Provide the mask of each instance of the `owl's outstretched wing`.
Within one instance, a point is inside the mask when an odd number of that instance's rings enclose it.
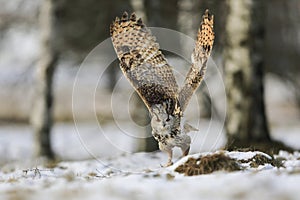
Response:
[[[129,17],[125,11],[121,19],[117,18],[111,25],[110,29],[110,33],[113,45],[120,63],[121,70],[133,86],[151,112],[151,106],[155,104],[162,104],[168,102],[167,112],[171,115],[178,102],[178,87],[171,67],[167,62],[161,51],[159,49],[159,45],[149,29],[144,24],[141,19],[137,20],[134,13]]]
[[[197,35],[197,39],[194,50],[192,56],[192,65],[186,77],[183,88],[179,91],[179,98],[180,106],[183,112],[185,110],[194,92],[199,86],[203,79],[207,66],[207,62],[211,52],[213,46],[214,38],[213,24],[214,20],[213,15],[210,15],[208,10],[206,10],[204,15],[203,15],[201,24]]]

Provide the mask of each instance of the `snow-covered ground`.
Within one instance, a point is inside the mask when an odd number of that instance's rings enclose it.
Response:
[[[210,174],[188,177],[174,171],[175,167],[182,164],[190,157],[198,157],[213,153],[224,144],[225,140],[223,134],[210,135],[192,133],[193,142],[190,156],[179,160],[180,153],[178,148],[174,157],[175,165],[167,168],[162,168],[160,164],[165,164],[167,160],[167,155],[161,152],[143,153],[135,153],[138,139],[127,134],[119,128],[112,125],[102,126],[103,132],[99,131],[99,125],[87,124],[78,124],[77,128],[71,124],[59,124],[55,126],[52,139],[55,151],[62,159],[71,161],[63,161],[50,165],[46,165],[40,160],[32,160],[33,140],[30,128],[26,126],[2,126],[0,130],[0,150],[1,154],[0,177],[0,199],[107,199],[169,199],[173,198],[186,199],[299,199],[300,193],[299,187],[300,181],[300,153],[289,154],[282,151],[279,156],[283,162],[283,167],[277,168],[269,164],[253,168],[248,167],[241,171],[231,172],[220,171]],[[240,160],[246,160],[252,157],[256,153],[246,152],[224,152],[231,157]],[[210,126],[203,120],[200,124],[202,130]],[[121,125],[137,132],[131,124],[126,123]],[[292,138],[298,136],[296,132]],[[211,129],[210,134],[215,132]],[[287,130],[290,134],[294,132]]]
[[[58,163],[52,168],[42,165],[36,165],[35,167],[29,168],[20,163],[7,165],[3,166],[0,173],[0,198],[3,199],[147,199],[240,199],[299,199],[300,193],[299,187],[300,181],[300,165],[299,154],[288,154],[282,151],[280,157],[287,159],[284,163],[284,167],[276,168],[268,164],[254,168],[249,168],[242,171],[232,172],[219,171],[211,174],[188,177],[174,171],[174,166],[166,168],[160,167],[160,163],[166,162],[166,157],[161,153],[144,153],[124,154],[114,158],[96,159],[84,161],[62,162]],[[230,153],[231,157],[241,159],[249,159],[249,153],[233,152]],[[178,165],[183,162],[188,158],[184,158],[174,165]],[[250,153],[252,156],[256,153]],[[200,154],[192,156],[199,156]]]

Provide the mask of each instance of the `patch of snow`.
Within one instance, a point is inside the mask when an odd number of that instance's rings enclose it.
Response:
[[[239,160],[247,160],[252,158],[256,155],[258,155],[256,154],[262,155],[270,159],[272,159],[269,155],[262,152],[256,151],[241,152],[235,151],[227,152],[226,150],[226,155],[227,155],[232,158]]]
[[[52,169],[39,165],[28,169],[21,166],[17,166],[10,171],[3,172],[3,166],[0,171],[0,198],[4,200],[13,198],[32,199],[85,199],[87,200],[94,199],[161,199],[219,199],[298,199],[300,192],[298,187],[300,182],[300,173],[292,174],[284,169],[277,169],[269,166],[255,171],[221,172],[205,175],[190,177],[186,177],[180,174],[174,173],[171,168],[163,168],[156,164],[165,160],[161,153],[136,153],[123,155],[109,159],[103,159],[106,165],[96,159],[92,160],[71,162],[60,162]],[[249,158],[250,153],[242,153],[236,157],[242,159]],[[40,176],[33,170],[39,169]],[[27,169],[27,173],[23,172]]]
[[[285,151],[280,151],[278,155],[274,157],[279,158],[283,158],[284,167],[288,170],[286,171],[292,172],[296,171],[300,172],[300,154],[299,152],[295,152],[292,154]]]

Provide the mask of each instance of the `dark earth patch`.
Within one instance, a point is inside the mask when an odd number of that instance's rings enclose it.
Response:
[[[174,171],[185,174],[187,176],[191,176],[203,174],[207,174],[211,173],[215,171],[223,170],[228,171],[234,171],[241,170],[240,166],[235,159],[231,158],[223,153],[219,153],[211,155],[203,156],[199,158],[195,159],[196,158],[189,158],[186,163],[177,167]]]
[[[187,176],[191,176],[205,174],[209,174],[218,171],[222,170],[230,172],[235,171],[243,170],[246,168],[241,164],[249,163],[251,168],[258,168],[258,167],[266,164],[270,164],[275,167],[284,167],[283,165],[284,159],[274,159],[273,157],[262,154],[257,154],[251,158],[246,160],[238,160],[230,157],[221,152],[222,153],[217,153],[209,155],[198,157],[200,158],[190,158],[183,164],[178,166],[175,170],[176,172],[181,173]]]

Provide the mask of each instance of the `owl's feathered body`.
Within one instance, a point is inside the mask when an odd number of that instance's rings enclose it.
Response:
[[[208,10],[205,15],[200,30],[199,28],[198,38],[201,46],[196,45],[193,55],[193,65],[186,79],[184,86],[180,92],[172,69],[159,49],[159,45],[149,29],[144,24],[141,19],[137,20],[134,13],[130,16],[125,12],[121,19],[117,18],[110,27],[110,32],[113,45],[120,63],[121,70],[135,89],[146,105],[152,117],[151,121],[152,133],[154,137],[159,143],[160,149],[169,153],[169,160],[168,165],[172,164],[172,148],[176,146],[182,148],[183,155],[187,155],[189,151],[191,141],[190,137],[186,134],[187,130],[182,122],[183,111],[184,111],[192,94],[199,85],[203,77],[206,67],[206,63],[212,48],[213,35],[212,26],[213,17],[209,17]],[[206,23],[211,27],[207,42],[201,40],[208,37],[201,31],[206,30]]]

